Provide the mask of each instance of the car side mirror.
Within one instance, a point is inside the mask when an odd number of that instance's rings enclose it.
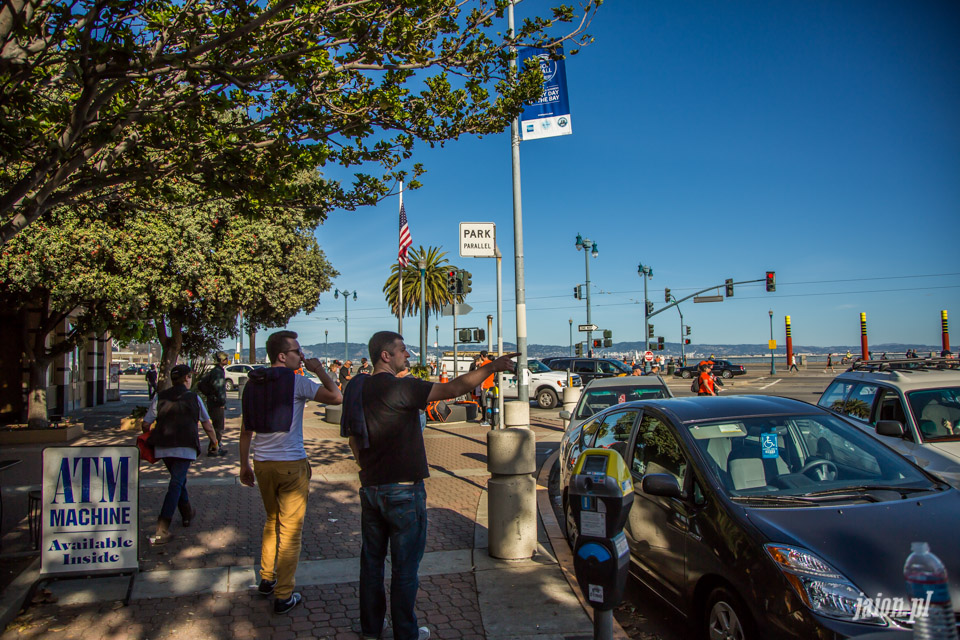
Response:
[[[570,412],[565,410],[563,410],[559,412],[559,417],[562,419],[566,420],[570,420],[572,416]]]
[[[879,420],[876,426],[876,432],[880,435],[899,438],[903,438],[904,434],[904,428],[903,424],[897,421],[889,420]]]
[[[644,493],[657,496],[680,499],[681,497],[681,490],[676,478],[669,474],[656,473],[644,475],[641,482],[641,488]]]

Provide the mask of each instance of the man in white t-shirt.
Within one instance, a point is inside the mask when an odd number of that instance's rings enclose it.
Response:
[[[300,553],[303,523],[307,505],[311,470],[303,444],[303,412],[307,400],[327,404],[342,404],[342,394],[317,358],[305,359],[294,331],[282,331],[270,334],[265,348],[272,367],[251,371],[243,396],[243,428],[240,441],[240,481],[249,487],[258,484],[266,512],[266,522],[263,530],[259,592],[264,595],[274,595],[274,613],[286,614],[302,601],[302,595],[292,590]],[[322,385],[293,372],[302,365],[320,379]],[[248,461],[252,441],[254,466]]]

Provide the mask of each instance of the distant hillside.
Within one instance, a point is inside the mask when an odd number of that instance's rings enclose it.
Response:
[[[686,355],[704,356],[714,354],[718,357],[736,357],[769,355],[768,345],[764,343],[751,344],[698,344],[684,345]],[[939,346],[904,343],[883,343],[870,346],[871,351],[876,357],[885,352],[889,354],[902,354],[908,349],[915,349],[919,352],[939,352]],[[851,352],[856,355],[860,350],[860,345],[813,346],[794,344],[794,352],[798,354],[823,355]],[[343,343],[332,343],[326,344],[303,345],[304,353],[310,357],[344,359]],[[528,344],[528,356],[534,358],[569,355],[570,345],[554,345]],[[644,342],[616,342],[613,347],[597,350],[597,356],[607,354],[621,356],[644,351]],[[356,361],[367,355],[367,345],[362,343],[349,343],[348,358]],[[664,356],[678,356],[680,352],[680,343],[665,342]],[[466,344],[458,346],[459,350],[476,350],[487,345]],[[257,360],[266,360],[265,348],[257,348]],[[785,344],[778,341],[777,355],[785,355]],[[505,351],[515,350],[516,346],[513,342],[504,342]],[[453,345],[441,345],[440,351],[453,351]],[[437,350],[431,346],[428,350],[429,357],[435,355]],[[408,345],[411,351],[419,353],[418,345]],[[657,343],[651,341],[651,348]]]

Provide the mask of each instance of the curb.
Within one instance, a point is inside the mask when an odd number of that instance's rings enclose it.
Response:
[[[15,578],[3,591],[0,601],[0,634],[16,618],[39,578],[41,561],[38,556],[34,561]]]
[[[594,609],[587,602],[583,595],[575,576],[573,564],[573,555],[565,536],[564,531],[555,517],[549,495],[549,477],[550,469],[559,456],[560,452],[558,448],[546,460],[541,467],[537,475],[537,499],[538,511],[546,531],[555,556],[564,576],[589,618],[594,621]],[[614,616],[613,621],[613,640],[631,640]]]

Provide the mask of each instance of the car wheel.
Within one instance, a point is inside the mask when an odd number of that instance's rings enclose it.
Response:
[[[225,383],[225,387],[226,391],[231,392],[235,389],[235,385],[231,379],[226,379]]]
[[[682,370],[681,373],[681,377],[685,379],[689,379],[693,376],[689,370]]]
[[[733,375],[732,371],[728,370],[724,370],[721,374],[723,378],[728,379],[733,377]]]
[[[724,587],[718,587],[711,594],[707,601],[704,619],[705,623],[705,632],[704,637],[710,640],[752,640],[754,636],[751,629],[750,620],[746,607],[738,596]]]
[[[536,399],[538,406],[542,409],[551,409],[557,406],[558,402],[558,396],[551,388],[542,388],[537,393]]]

